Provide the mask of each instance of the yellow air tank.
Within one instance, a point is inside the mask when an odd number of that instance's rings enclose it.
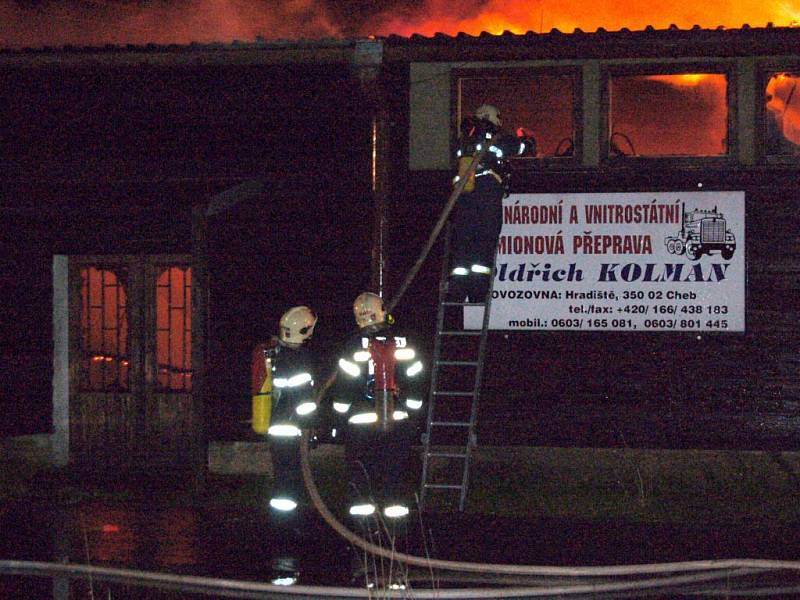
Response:
[[[472,165],[473,160],[473,156],[464,156],[459,159],[458,168],[458,181],[466,176]],[[463,189],[464,192],[472,192],[475,188],[475,175],[474,171],[468,176],[468,179]]]
[[[272,378],[272,360],[266,353],[264,345],[259,345],[254,352],[252,368],[252,428],[255,433],[266,434],[269,427],[271,416],[273,383]]]

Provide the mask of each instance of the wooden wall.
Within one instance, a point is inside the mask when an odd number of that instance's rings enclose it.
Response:
[[[701,176],[705,189],[744,189],[746,201],[746,332],[740,333],[638,332],[497,331],[490,334],[478,428],[478,444],[519,444],[563,446],[696,448],[795,448],[800,442],[800,301],[800,190],[794,182],[795,170],[693,170],[663,169],[657,171],[625,172],[519,173],[517,192],[692,190]],[[393,205],[392,230],[395,241],[400,231],[409,244],[391,243],[395,281],[413,261],[447,197],[448,172],[416,173],[409,179]],[[431,352],[441,249],[439,245],[396,311],[400,323],[417,329]]]

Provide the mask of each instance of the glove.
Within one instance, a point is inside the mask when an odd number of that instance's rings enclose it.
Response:
[[[519,127],[516,132],[518,140],[521,145],[521,149],[518,156],[530,156],[535,157],[537,152],[537,144],[532,131],[526,128]]]
[[[308,445],[310,450],[317,448],[321,442],[320,441],[320,434],[319,429],[313,428],[308,430]]]
[[[320,443],[319,438],[319,429],[313,429],[309,432],[308,439],[308,447],[312,450],[317,447]]]

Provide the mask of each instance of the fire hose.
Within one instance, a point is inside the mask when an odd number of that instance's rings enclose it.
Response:
[[[256,599],[341,598],[345,599],[376,598],[374,591],[369,589],[310,585],[282,586],[252,581],[246,581],[76,564],[17,560],[0,560],[0,576],[12,575],[34,577],[50,577],[54,579],[82,579],[119,584],[127,588],[139,587],[205,596]],[[545,587],[523,587],[494,589],[476,588],[414,590],[412,598],[483,600],[490,598],[524,598],[595,594],[652,590],[659,593],[676,586],[697,590],[699,584],[713,582],[730,577],[751,574],[753,570],[742,569],[731,573],[723,572],[697,573],[689,575],[607,583],[591,583]],[[699,588],[701,594],[731,596],[728,584],[723,588]],[[400,590],[385,590],[380,598],[408,598],[408,592]],[[743,591],[743,595],[763,595],[762,591],[775,592],[774,587]],[[797,587],[791,587],[787,593],[797,592]]]
[[[470,180],[474,175],[479,164],[491,145],[494,138],[490,138],[473,156],[472,160],[465,172],[461,174],[431,233],[417,260],[407,274],[403,282],[391,300],[386,306],[387,312],[391,312],[397,305],[424,262],[446,223],[450,213]]]
[[[481,160],[491,145],[493,137],[473,154],[472,161],[469,166],[457,182],[425,244],[417,260],[409,271],[400,287],[393,297],[386,305],[386,312],[390,313],[395,308],[427,258],[432,248],[445,225],[454,206],[458,199],[464,191],[470,179],[474,175]],[[335,381],[338,372],[334,370],[319,389],[317,395],[317,404],[325,393]]]
[[[314,506],[326,523],[351,544],[374,555],[414,566],[454,571],[498,574],[566,577],[626,576],[650,574],[670,574],[678,572],[694,572],[745,569],[768,570],[787,570],[800,571],[800,561],[771,560],[763,559],[724,559],[645,564],[598,566],[593,567],[579,566],[562,567],[552,566],[500,564],[480,563],[435,559],[407,554],[375,545],[354,533],[338,520],[326,506],[315,484],[309,461],[308,432],[304,432],[300,444],[302,474],[307,492]]]

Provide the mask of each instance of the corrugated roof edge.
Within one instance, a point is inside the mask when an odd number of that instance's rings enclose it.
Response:
[[[460,32],[454,35],[450,35],[439,32],[429,36],[416,33],[406,37],[393,34],[383,38],[388,43],[396,45],[404,45],[420,43],[436,43],[444,41],[501,41],[505,42],[511,40],[523,41],[533,38],[551,38],[601,36],[609,36],[614,37],[647,34],[672,34],[676,33],[687,34],[698,32],[722,32],[726,34],[735,35],[745,32],[773,31],[800,31],[800,26],[775,26],[772,22],[768,22],[764,27],[754,27],[746,23],[738,28],[731,28],[721,25],[711,28],[707,28],[696,24],[689,28],[682,29],[674,23],[663,29],[657,29],[652,25],[648,25],[642,30],[632,30],[626,27],[611,31],[599,26],[595,31],[588,32],[576,27],[572,32],[564,32],[556,28],[550,30],[546,32],[537,32],[530,30],[524,33],[515,33],[507,30],[499,34],[483,31],[478,34],[471,34]]]
[[[353,46],[359,40],[339,38],[321,38],[319,39],[275,40],[258,39],[251,41],[234,40],[230,42],[193,42],[186,44],[160,44],[150,43],[141,45],[133,44],[118,45],[112,44],[107,44],[95,46],[78,46],[74,45],[12,48],[6,47],[0,47],[0,54],[71,53],[122,52],[185,52],[215,50],[292,49],[310,50],[315,49],[339,49]]]

